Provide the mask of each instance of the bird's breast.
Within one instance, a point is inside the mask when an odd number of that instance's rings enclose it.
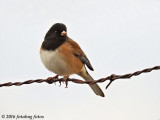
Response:
[[[53,72],[59,75],[67,75],[69,73],[67,64],[66,63],[64,59],[60,56],[59,51],[58,49],[54,50],[54,51],[52,50],[48,51],[50,50],[45,50],[41,48],[40,52],[40,56],[42,61],[44,65],[48,70]]]

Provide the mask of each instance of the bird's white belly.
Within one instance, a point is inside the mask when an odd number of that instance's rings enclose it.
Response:
[[[40,52],[40,56],[43,63],[46,68],[51,71],[59,75],[68,75],[69,72],[67,68],[68,68],[68,67],[65,61],[58,53],[59,52],[58,49],[53,51],[41,50]]]

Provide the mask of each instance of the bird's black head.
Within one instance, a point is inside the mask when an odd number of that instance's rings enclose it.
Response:
[[[67,32],[67,30],[66,26],[62,23],[58,23],[54,24],[51,28],[54,32],[56,31],[61,33],[62,32],[64,31]]]
[[[67,30],[66,26],[62,23],[55,23],[49,30],[46,35],[45,38],[51,36],[49,35],[53,35],[53,34],[60,37],[65,37],[67,34]]]
[[[68,37],[67,36],[67,29],[65,25],[61,23],[57,23],[53,25],[46,34],[44,40],[42,44],[42,48],[48,50],[55,50],[57,48],[66,41]]]

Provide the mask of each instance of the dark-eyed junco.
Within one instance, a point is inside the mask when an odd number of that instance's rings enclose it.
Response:
[[[67,36],[67,29],[65,25],[61,23],[57,23],[53,25],[46,34],[44,40],[40,49],[40,56],[42,61],[44,65],[48,70],[53,72],[58,75],[63,76],[64,76],[63,79],[66,80],[72,74],[76,74],[80,76],[87,81],[91,81],[94,80],[89,74],[86,69],[86,66],[91,70],[93,71],[93,68],[90,62],[85,54],[77,43]],[[93,85],[88,85],[91,87],[95,94],[103,97],[105,96],[101,89],[100,88],[97,84],[91,84]]]

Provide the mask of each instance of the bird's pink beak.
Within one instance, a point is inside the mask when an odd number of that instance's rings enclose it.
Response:
[[[65,32],[64,30],[62,33],[61,31],[61,36],[66,36],[67,34],[66,30]]]

